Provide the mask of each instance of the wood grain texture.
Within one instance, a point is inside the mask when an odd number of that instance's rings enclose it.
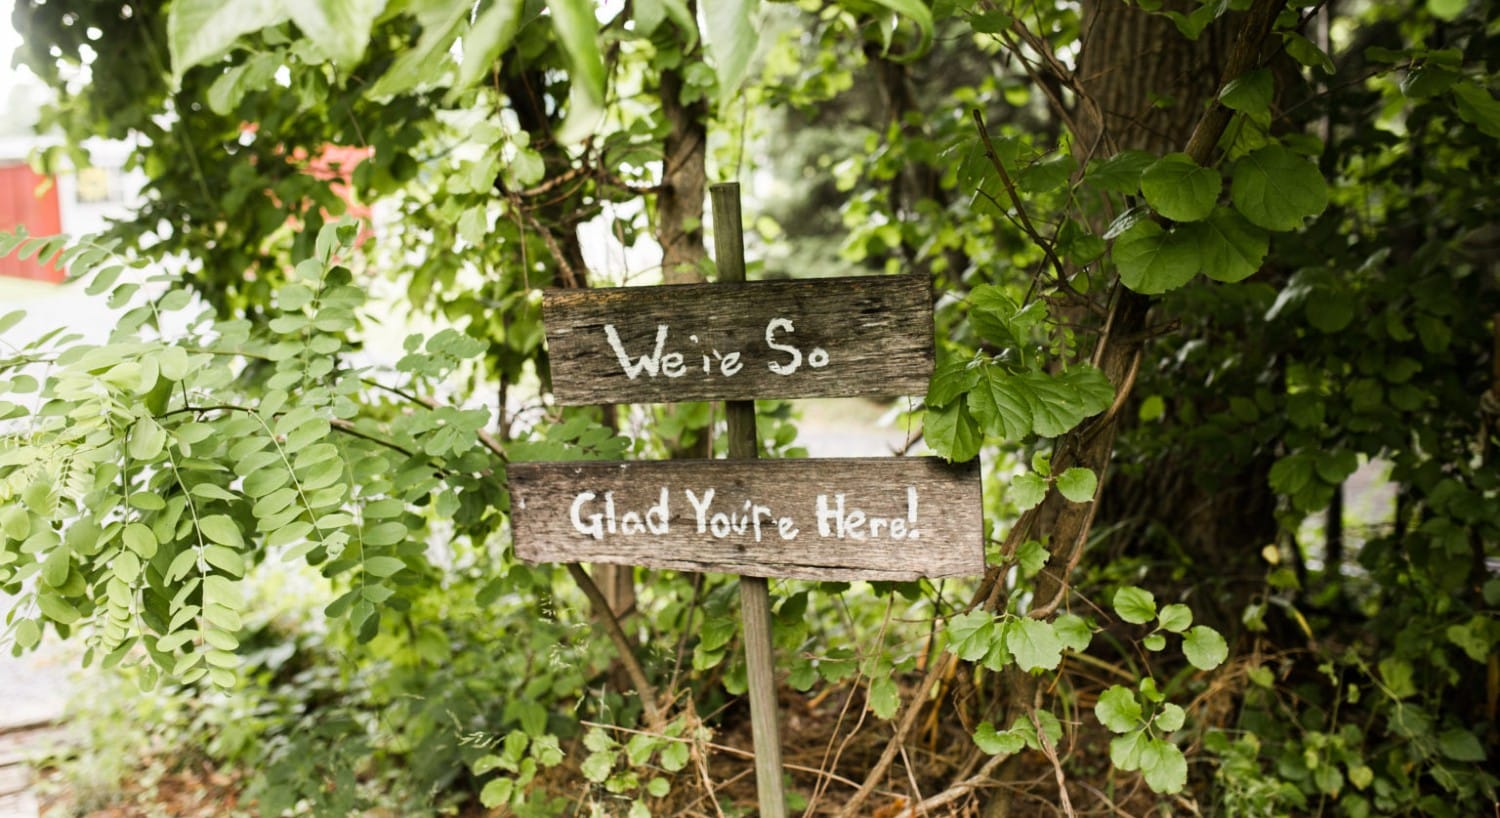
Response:
[[[683,570],[819,580],[902,580],[982,574],[984,568],[982,505],[978,463],[948,464],[936,458],[844,458],[811,460],[513,463],[508,470],[516,554],[528,562],[601,562]]]
[[[921,276],[871,277],[545,291],[543,305],[554,396],[563,405],[925,394],[933,363],[932,282]]]

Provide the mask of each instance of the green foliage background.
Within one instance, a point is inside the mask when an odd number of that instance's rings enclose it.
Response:
[[[251,788],[262,814],[443,813],[478,804],[520,815],[671,814],[704,793],[727,815],[748,807],[713,781],[706,760],[736,727],[744,687],[733,578],[640,572],[617,638],[582,571],[517,563],[510,549],[504,474],[508,461],[674,456],[718,437],[712,406],[559,409],[548,402],[539,288],[610,283],[584,262],[578,228],[603,216],[617,241],[701,234],[701,215],[665,224],[688,155],[713,179],[752,179],[753,275],[920,272],[937,282],[938,356],[930,391],[908,413],[936,454],[985,461],[989,573],[973,583],[775,584],[778,661],[787,697],[844,700],[875,719],[836,728],[906,749],[919,713],[958,751],[919,763],[869,751],[792,780],[797,805],[861,815],[874,784],[994,813],[1091,800],[1138,814],[1158,807],[1227,815],[1473,815],[1494,809],[1500,535],[1497,207],[1497,16],[1494,2],[1346,2],[806,3],[640,1],[600,10],[581,0],[21,3],[26,60],[59,94],[42,123],[70,140],[38,161],[54,168],[92,135],[131,139],[149,187],[137,217],[91,239],[0,237],[0,254],[60,256],[75,281],[121,313],[104,344],[59,332],[0,349],[0,583],[14,598],[4,637],[19,652],[60,636],[170,705],[155,730],[223,765],[258,771]],[[1242,61],[1199,99],[1185,74],[1155,88],[1141,119],[1184,117],[1178,129],[1111,120],[1128,101],[1080,68],[1093,53],[1140,72],[1162,52],[1220,49]],[[1344,525],[1344,492],[1361,464],[1389,463],[1394,513],[1371,528]],[[794,407],[762,401],[758,425],[768,454],[796,456]],[[388,292],[419,327],[393,364],[375,364]],[[1111,13],[1151,34],[1124,46],[1090,23]]]

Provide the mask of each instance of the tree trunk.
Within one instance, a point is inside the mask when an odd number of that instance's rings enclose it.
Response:
[[[1082,43],[1076,76],[1082,99],[1075,113],[1077,145],[1099,159],[1127,149],[1141,149],[1160,154],[1185,150],[1198,162],[1207,164],[1229,117],[1210,104],[1222,82],[1254,66],[1260,43],[1285,0],[1257,0],[1249,12],[1222,18],[1195,41],[1183,37],[1170,20],[1116,0],[1092,0],[1083,4]],[[1080,558],[1096,514],[1137,515],[1161,524],[1200,521],[1184,531],[1195,541],[1202,535],[1258,530],[1263,509],[1256,504],[1236,505],[1202,491],[1196,480],[1167,470],[1145,476],[1146,485],[1181,484],[1188,490],[1175,493],[1145,491],[1136,495],[1144,507],[1122,507],[1105,502],[1105,492],[1116,493],[1108,468],[1123,419],[1135,415],[1125,402],[1150,342],[1148,319],[1154,300],[1117,286],[1092,359],[1120,393],[1113,408],[1057,441],[1053,461],[1055,472],[1077,465],[1092,469],[1102,478],[1093,504],[1073,504],[1054,491],[1039,511],[1033,537],[1047,542],[1051,557],[1037,580],[1031,615],[1048,617],[1066,601],[1069,575]],[[1042,705],[1038,677],[1012,668],[1004,677],[1004,721]],[[1006,781],[985,808],[986,818],[1010,815],[1014,781]],[[1011,779],[1022,771],[1010,763],[999,772]],[[1187,11],[1198,6],[1194,2],[1168,3]],[[1188,515],[1184,509],[1200,509],[1205,513]],[[1247,525],[1241,513],[1258,519]]]

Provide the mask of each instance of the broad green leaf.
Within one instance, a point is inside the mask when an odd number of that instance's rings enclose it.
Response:
[[[1039,436],[1056,437],[1075,427],[1083,420],[1108,408],[1113,398],[1113,389],[1101,372],[1090,366],[1076,366],[1056,375],[1043,372],[1030,372],[1014,377],[1012,383],[1030,403],[1033,417],[1033,429]]]
[[[1187,765],[1183,754],[1175,745],[1160,739],[1151,739],[1142,749],[1140,755],[1140,769],[1144,774],[1147,784],[1154,792],[1168,794],[1180,792],[1186,782]]]
[[[480,15],[463,38],[463,56],[454,86],[454,91],[467,88],[482,80],[494,69],[501,55],[510,45],[520,28],[525,4],[524,0],[498,0]]]
[[[913,51],[899,56],[896,61],[903,62],[914,60],[926,53],[932,43],[934,26],[932,13],[928,5],[920,0],[870,0],[915,23],[919,29],[920,37],[918,45]]]
[[[161,453],[165,445],[167,435],[165,430],[153,418],[140,418],[131,429],[127,451],[132,459],[140,461],[151,461]]]
[[[1269,236],[1265,231],[1251,224],[1236,211],[1219,206],[1206,220],[1187,226],[1197,241],[1199,263],[1204,274],[1212,279],[1228,283],[1241,281],[1259,270],[1269,250]]]
[[[712,58],[717,79],[720,107],[725,106],[736,97],[740,86],[743,82],[759,36],[753,21],[760,0],[723,0],[706,4],[700,8],[705,24],[705,36],[707,49]]]
[[[879,718],[888,720],[894,717],[899,707],[900,701],[900,693],[899,688],[893,675],[888,673],[874,676],[870,680],[868,688],[868,700],[870,708]]]
[[[1070,467],[1057,477],[1056,482],[1059,491],[1069,500],[1075,503],[1086,503],[1092,501],[1097,487],[1097,478],[1092,470],[1081,467]]]
[[[982,430],[987,433],[1013,440],[1020,440],[1031,433],[1034,421],[1030,403],[1027,399],[1024,387],[1017,383],[1016,378],[999,366],[985,366],[979,382],[968,394],[968,403],[971,414]]]
[[[1131,289],[1143,294],[1159,294],[1186,285],[1199,270],[1198,244],[1196,237],[1187,232],[1167,231],[1150,219],[1137,222],[1115,240],[1112,256],[1119,272],[1121,282]]]
[[[0,334],[12,328],[18,324],[25,318],[26,314],[24,310],[13,310],[0,317]]]
[[[210,564],[237,578],[244,576],[245,570],[244,558],[237,551],[222,545],[209,545],[202,550],[206,561]]]
[[[1040,669],[1052,670],[1057,668],[1061,661],[1062,644],[1056,635],[1051,624],[1029,617],[1022,617],[1009,628],[1007,645],[1018,664],[1023,670],[1032,671]]]
[[[1085,181],[1104,191],[1126,195],[1134,195],[1139,188],[1142,174],[1156,159],[1151,153],[1139,150],[1125,150],[1105,160],[1091,163],[1085,175]]]
[[[46,584],[54,588],[61,588],[67,581],[71,566],[71,551],[66,548],[54,548],[43,563],[42,577]]]
[[[558,139],[569,143],[582,140],[593,132],[604,113],[606,71],[600,45],[598,22],[594,12],[594,3],[589,0],[546,0],[552,21],[569,62],[571,82],[568,113],[558,133]]]
[[[387,577],[393,575],[407,566],[400,558],[385,556],[375,556],[364,561],[364,568],[367,573],[379,577]]]
[[[282,23],[288,19],[288,11],[283,0],[238,0],[228,3],[218,0],[176,0],[171,5],[167,21],[167,40],[174,82],[178,82],[191,67],[210,62],[224,54],[243,35]],[[311,0],[288,0],[300,4]]]
[[[1036,506],[1044,499],[1048,489],[1048,483],[1046,479],[1032,472],[1027,472],[1014,478],[1006,492],[1006,496],[1018,511],[1026,511]]]
[[[135,522],[125,526],[121,534],[122,540],[128,549],[141,557],[149,559],[154,556],[158,548],[158,541],[151,529],[142,523]]]
[[[978,424],[970,412],[966,402],[961,401],[936,409],[928,409],[924,417],[924,436],[930,448],[939,455],[953,462],[963,462],[971,459],[978,454],[983,438]]]
[[[480,800],[483,806],[489,809],[494,809],[508,804],[515,784],[514,779],[503,777],[493,779],[486,783],[480,794]]]
[[[370,41],[372,24],[386,6],[386,0],[286,0],[285,7],[294,22],[305,35],[346,72],[352,71],[362,58],[367,45]]]
[[[1018,752],[1026,746],[1025,735],[1009,730],[1002,732],[997,731],[992,723],[984,720],[973,733],[973,739],[976,745],[985,753],[991,755],[1010,755]]]
[[[1050,557],[1050,554],[1042,544],[1035,540],[1028,540],[1019,546],[1016,552],[1016,560],[1023,576],[1028,578],[1036,575],[1044,566]]]
[[[1119,685],[1113,685],[1100,694],[1095,707],[1095,715],[1104,726],[1115,733],[1125,733],[1140,727],[1142,719],[1142,710],[1134,691]]]
[[[1254,225],[1273,231],[1288,231],[1300,227],[1305,219],[1319,215],[1327,206],[1328,194],[1326,182],[1315,164],[1279,145],[1269,145],[1252,152],[1236,161],[1232,177],[1231,196],[1234,207]]]
[[[1222,179],[1216,169],[1200,167],[1185,153],[1174,153],[1163,157],[1146,168],[1141,175],[1140,188],[1148,203],[1163,216],[1176,222],[1193,222],[1205,219],[1213,209],[1222,188]]]
[[[1450,22],[1456,19],[1469,6],[1469,0],[1427,0],[1427,8],[1435,17]]]
[[[1143,638],[1142,645],[1149,651],[1154,652],[1158,652],[1166,648],[1166,639],[1164,635],[1160,633],[1152,633]]]
[[[1184,631],[1191,625],[1193,617],[1191,610],[1185,604],[1173,603],[1162,607],[1158,615],[1160,628],[1169,632],[1180,633]]]
[[[1121,619],[1134,624],[1146,624],[1157,616],[1154,595],[1149,591],[1133,586],[1126,586],[1117,590],[1113,596],[1112,605]]]
[[[34,619],[22,619],[15,625],[14,638],[15,644],[21,648],[28,650],[36,646],[41,640],[41,630]]]
[[[1466,80],[1453,86],[1453,93],[1460,116],[1477,127],[1484,133],[1495,138],[1500,138],[1500,104],[1487,90],[1471,80]]]
[[[1185,721],[1185,710],[1176,704],[1166,703],[1152,722],[1156,727],[1167,732],[1171,732],[1181,728]]]
[[[1452,728],[1441,733],[1438,739],[1442,755],[1455,761],[1466,762],[1481,762],[1487,759],[1487,755],[1483,746],[1477,736],[1472,731],[1461,728]]]
[[[975,610],[949,618],[946,628],[948,642],[947,649],[966,661],[977,661],[985,656],[990,650],[994,629],[994,617],[984,610]]]
[[[134,551],[126,550],[119,553],[111,564],[111,568],[116,577],[126,584],[133,584],[139,576],[142,565],[141,560]]]
[[[1202,670],[1211,670],[1217,667],[1227,658],[1228,652],[1227,642],[1215,629],[1200,625],[1193,627],[1183,638],[1183,653],[1192,665]]]
[[[679,35],[685,36],[683,51],[688,52],[697,44],[698,32],[696,19],[684,0],[635,0],[632,5],[636,23],[642,34],[650,37],[665,19],[670,18],[677,27]]]
[[[1075,614],[1065,613],[1058,616],[1054,622],[1054,631],[1065,648],[1078,652],[1086,650],[1091,642],[1092,638],[1092,630],[1085,619]]]
[[[1128,772],[1140,769],[1142,751],[1149,740],[1144,729],[1137,729],[1116,737],[1111,740],[1109,747],[1111,762],[1117,769]]]
[[[423,28],[421,36],[416,45],[403,50],[367,92],[367,96],[377,100],[385,99],[421,86],[430,85],[451,65],[449,51],[457,36],[461,25],[466,22],[473,3],[468,0],[438,0],[421,5],[418,16]],[[285,0],[292,3],[300,0]]]
[[[208,539],[216,543],[234,548],[242,549],[245,545],[239,526],[228,517],[224,515],[210,515],[202,518],[199,522],[199,528]]]
[[[1231,82],[1220,92],[1219,99],[1227,108],[1253,116],[1263,116],[1269,113],[1271,103],[1274,96],[1274,82],[1270,69],[1260,68],[1248,72]]]

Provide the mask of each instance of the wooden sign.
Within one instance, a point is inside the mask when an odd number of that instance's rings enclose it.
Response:
[[[977,462],[950,465],[937,458],[844,458],[840,459],[628,462],[511,463],[508,469],[514,542],[518,556],[529,562],[596,562],[815,580],[903,580],[979,574],[984,571],[981,489]]]
[[[809,280],[546,291],[542,302],[555,398],[563,405],[925,394],[933,365],[931,281],[919,275]]]

